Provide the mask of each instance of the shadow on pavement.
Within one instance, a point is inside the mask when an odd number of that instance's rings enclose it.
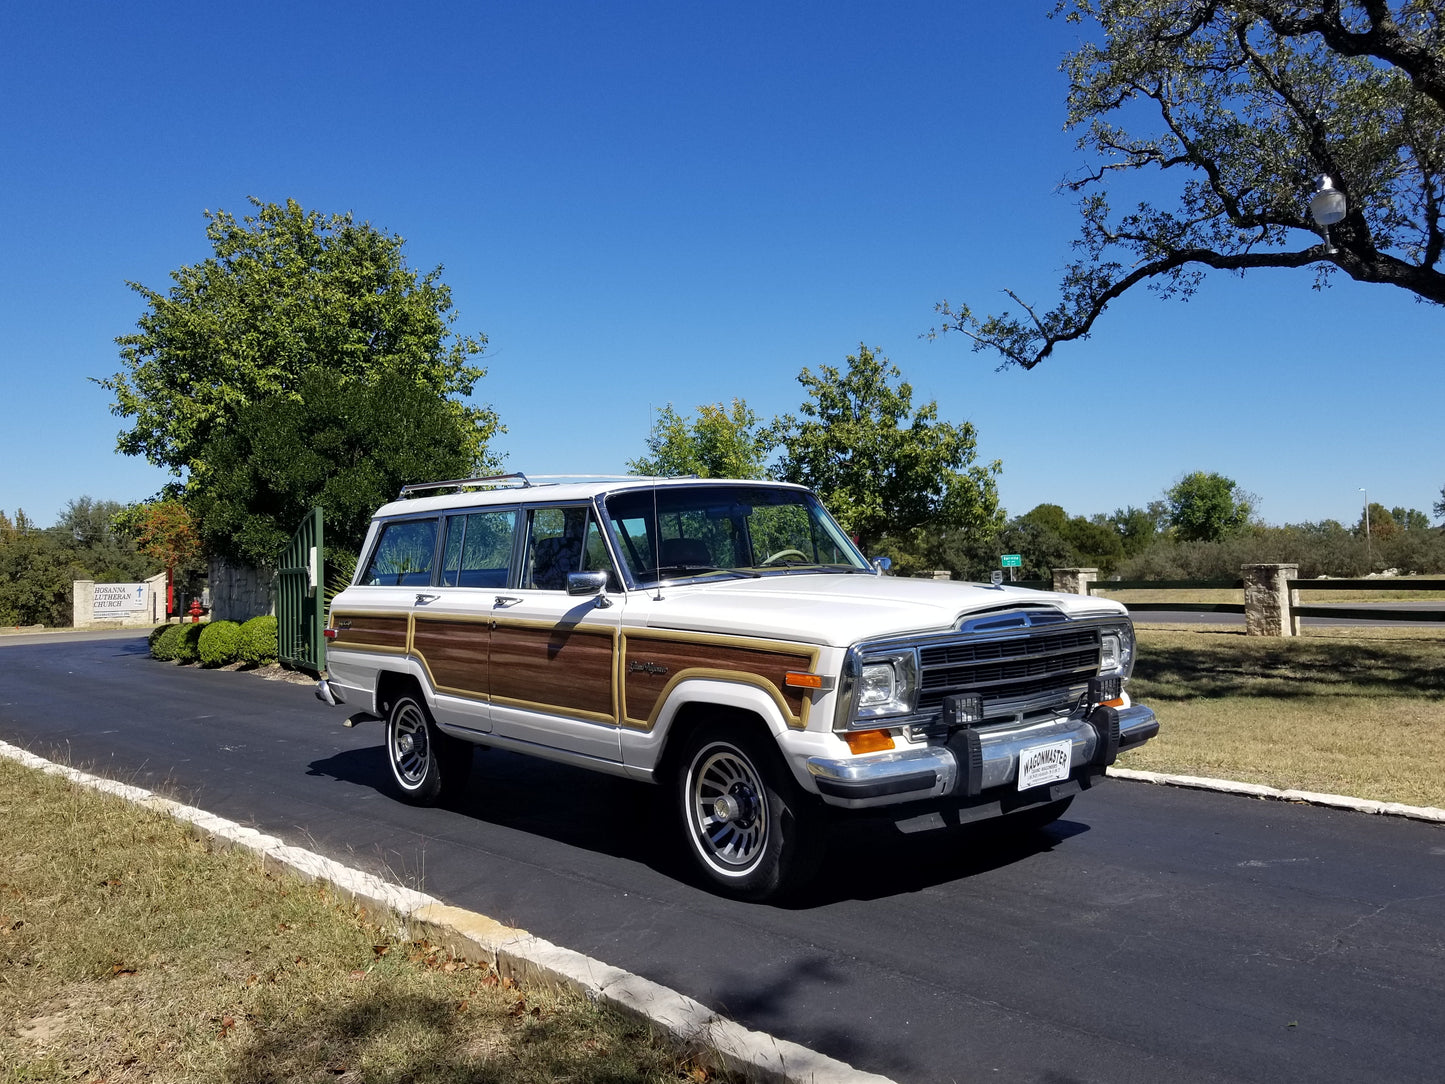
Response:
[[[663,788],[496,749],[476,750],[468,790],[447,809],[479,821],[646,866],[667,877],[703,889],[707,887],[684,852],[682,840]],[[1050,850],[1069,838],[1089,830],[1085,823],[1064,819],[1044,829],[1013,828],[1007,821],[904,835],[885,820],[847,816],[833,821],[828,832],[829,855],[815,881],[776,906],[805,910],[849,900],[883,899],[973,877]],[[311,764],[308,772],[376,790],[394,800],[396,793],[380,745],[346,751]]]

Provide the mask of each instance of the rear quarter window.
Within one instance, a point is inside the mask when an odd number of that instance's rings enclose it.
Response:
[[[432,583],[432,571],[435,558],[438,524],[436,518],[392,522],[385,525],[359,584],[363,586],[424,586]]]

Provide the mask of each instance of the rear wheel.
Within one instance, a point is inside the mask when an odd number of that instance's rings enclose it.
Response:
[[[416,805],[432,805],[459,792],[465,785],[471,769],[471,745],[443,733],[437,728],[425,703],[418,696],[407,694],[399,697],[391,704],[386,723],[386,746],[389,766],[403,801]]]
[[[762,900],[798,887],[810,877],[822,859],[823,840],[818,809],[790,777],[773,747],[732,727],[713,725],[698,732],[687,742],[678,771],[675,789],[688,849],[713,888],[738,898]]]

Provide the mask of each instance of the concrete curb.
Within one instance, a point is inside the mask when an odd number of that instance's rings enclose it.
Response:
[[[799,1084],[894,1084],[888,1078],[860,1070],[799,1045],[743,1027],[674,990],[478,914],[445,904],[436,898],[389,882],[194,807],[175,802],[148,791],[59,765],[0,740],[0,756],[91,789],[110,794],[178,820],[221,845],[243,847],[308,879],[325,881],[356,900],[396,915],[410,936],[420,933],[471,960],[484,962],[520,983],[572,991],[615,1009],[645,1019],[688,1051],[757,1080]]]
[[[1224,792],[1263,799],[1305,803],[1344,809],[1357,812],[1394,816],[1445,824],[1445,808],[1423,807],[1292,789],[1285,790],[1263,785],[1208,778],[1179,775],[1110,767],[1106,772],[1110,777],[1156,784]]]

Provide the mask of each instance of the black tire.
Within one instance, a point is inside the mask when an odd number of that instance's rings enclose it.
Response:
[[[387,715],[385,733],[387,758],[391,773],[402,800],[412,805],[429,806],[455,796],[464,788],[470,772],[472,750],[469,744],[445,734],[438,729],[425,703],[418,695],[405,694],[394,700]]]
[[[687,849],[711,887],[729,896],[761,901],[794,891],[809,880],[822,861],[825,842],[819,809],[814,800],[795,784],[773,746],[737,728],[714,724],[703,728],[689,738],[678,763],[674,794]]]
[[[1068,811],[1074,799],[1074,795],[1041,805],[1031,807],[1003,817],[1003,825],[1020,831],[1033,831],[1042,829],[1058,820]]]

